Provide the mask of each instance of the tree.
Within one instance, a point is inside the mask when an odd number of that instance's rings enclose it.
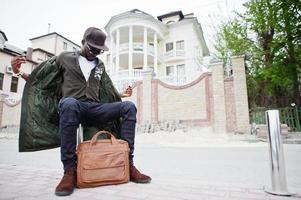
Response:
[[[222,24],[218,33],[215,47],[217,52],[217,57],[223,59],[225,63],[229,63],[230,56],[239,55],[245,55],[246,57],[248,94],[251,105],[257,104],[257,106],[270,106],[274,105],[281,106],[286,106],[292,102],[301,105],[300,96],[300,71],[301,47],[300,43],[301,37],[300,33],[301,27],[301,6],[298,0],[291,1],[285,0],[251,0],[244,5],[247,9],[245,13],[237,13],[235,18]],[[260,102],[251,98],[256,95],[274,100],[272,101],[264,101]]]

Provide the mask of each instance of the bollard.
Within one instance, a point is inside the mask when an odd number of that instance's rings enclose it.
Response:
[[[282,140],[281,135],[281,130],[279,116],[279,111],[277,110],[270,110],[266,111],[266,121],[268,128],[268,136],[270,153],[271,169],[271,182],[272,186],[271,189],[265,189],[265,192],[275,195],[288,196],[294,195],[293,193],[289,193],[287,190],[287,186],[285,168],[285,164],[284,157]]]
[[[83,128],[81,124],[79,124],[79,126],[77,130],[77,144],[79,144],[83,142]]]

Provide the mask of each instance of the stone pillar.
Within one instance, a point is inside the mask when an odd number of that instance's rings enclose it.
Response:
[[[144,52],[143,63],[143,69],[146,70],[147,68],[147,53],[148,55],[147,48],[148,43],[147,38],[147,29],[148,28],[144,27],[144,39],[143,48]]]
[[[133,55],[133,26],[129,26],[129,51],[128,64],[129,76],[132,77],[133,63],[133,59],[132,61]]]
[[[142,97],[143,101],[143,111],[142,109],[143,115],[142,122],[150,122],[152,119],[152,112],[151,114],[152,106],[151,108],[152,102],[151,100],[152,96],[152,82],[153,74],[152,70],[148,70],[144,72],[143,77],[143,89],[142,87],[143,99]]]
[[[247,90],[246,77],[244,58],[245,57],[242,56],[238,57],[233,57],[232,59],[233,81],[235,105],[236,109],[236,114],[237,130],[238,132],[249,133],[250,131],[249,111]]]
[[[157,48],[158,50],[157,43],[157,34],[155,31],[154,36],[154,71],[156,76],[157,76],[158,70],[158,63],[157,58],[158,60]]]
[[[219,63],[215,63],[211,64],[210,68],[212,69],[212,82],[213,88],[212,86],[213,92],[213,120],[214,120],[213,125],[213,129],[215,133],[225,133],[226,131],[226,114],[225,103],[224,82],[224,76],[223,63],[221,62],[217,62]]]

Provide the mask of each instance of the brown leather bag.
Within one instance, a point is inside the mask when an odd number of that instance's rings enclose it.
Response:
[[[77,187],[82,188],[90,187],[94,187],[104,185],[116,184],[125,183],[129,181],[129,149],[127,141],[117,139],[110,133],[107,131],[101,131],[96,133],[91,140],[85,141],[79,144],[77,148]],[[100,134],[105,134],[111,137],[107,139],[97,140],[97,139]]]

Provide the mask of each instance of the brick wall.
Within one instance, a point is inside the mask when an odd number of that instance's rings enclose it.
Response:
[[[227,121],[226,125],[227,129],[228,132],[232,132],[236,131],[237,127],[236,116],[236,107],[234,94],[233,87],[233,77],[229,77],[224,79],[225,95],[226,116]]]

